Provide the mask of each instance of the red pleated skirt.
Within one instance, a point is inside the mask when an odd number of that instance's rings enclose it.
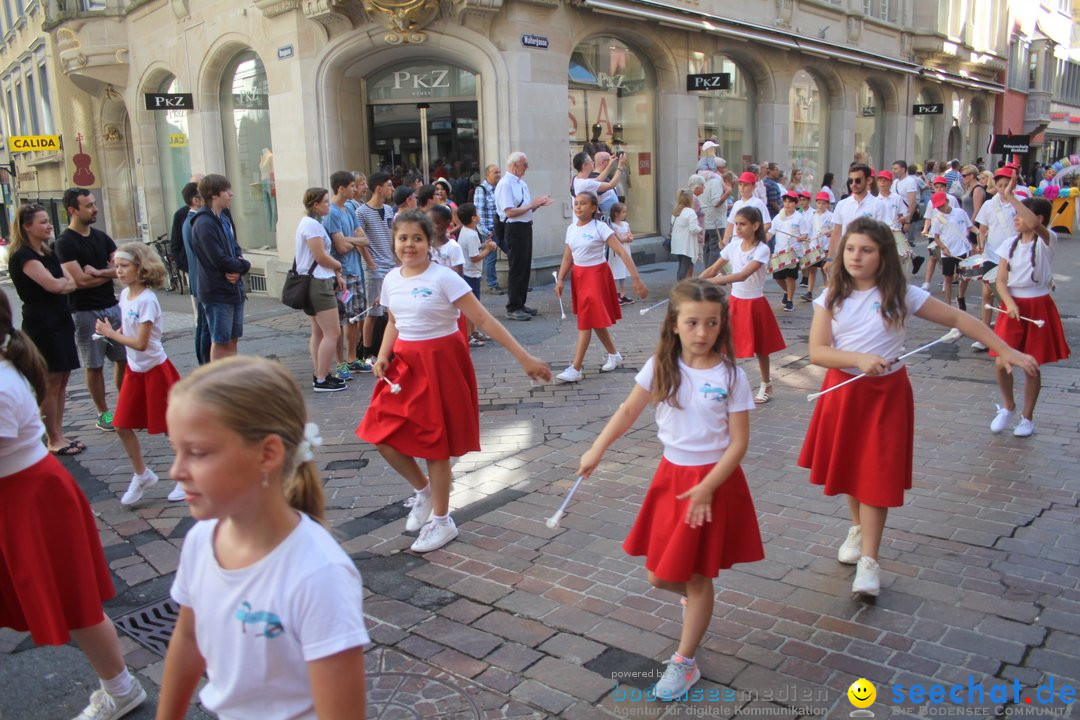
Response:
[[[575,264],[572,269],[571,279],[572,283],[572,309],[577,318],[578,330],[587,330],[607,328],[615,324],[622,316],[617,290],[609,264],[605,262],[597,265],[582,267]]]
[[[394,357],[387,372],[387,378],[401,386],[401,392],[395,396],[386,382],[376,382],[370,405],[356,431],[358,438],[373,444],[386,444],[408,456],[432,460],[444,460],[480,450],[477,382],[467,344],[462,334],[456,331],[440,338],[420,341],[397,340],[393,346]]]
[[[750,300],[742,299],[731,296],[729,300],[729,314],[736,358],[748,358],[757,355],[767,355],[785,349],[786,345],[771,307],[763,296]]]
[[[457,329],[465,339],[467,344],[468,340],[467,319],[464,313],[460,313],[457,322]]]
[[[1049,294],[1031,298],[1014,298],[1021,315],[1036,320],[1045,320],[1045,325],[1041,328],[1025,320],[1014,320],[1004,313],[999,313],[994,326],[995,333],[1010,346],[1019,351],[1031,355],[1041,364],[1052,363],[1069,357],[1070,352],[1056,305]]]
[[[146,372],[126,371],[114,414],[113,423],[115,427],[135,430],[140,429],[147,430],[149,434],[167,433],[166,415],[168,395],[171,387],[182,378],[167,358],[164,362]]]
[[[0,626],[30,632],[37,645],[59,645],[69,642],[69,631],[93,626],[104,619],[102,604],[113,597],[115,593],[89,503],[71,475],[54,456],[49,455],[36,464],[16,474],[0,478]]]
[[[810,469],[810,483],[824,486],[825,495],[849,494],[860,502],[877,507],[898,507],[903,505],[904,492],[911,488],[913,468],[914,412],[913,393],[905,368],[887,375],[862,378],[817,400],[798,461],[798,466]],[[829,369],[822,385],[823,390],[850,379],[852,375],[837,369]]]
[[[754,562],[765,558],[753,502],[741,467],[737,467],[729,478],[714,492],[712,502],[712,521],[692,529],[684,520],[689,501],[675,498],[700,482],[716,464],[687,467],[676,465],[662,458],[647,492],[641,509],[622,547],[630,556],[646,556],[645,567],[660,579],[670,582],[687,582],[694,574],[712,578],[737,563]]]

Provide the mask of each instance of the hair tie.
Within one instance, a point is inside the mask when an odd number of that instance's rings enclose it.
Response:
[[[314,449],[319,447],[323,444],[323,440],[319,432],[319,428],[317,424],[313,422],[307,422],[304,428],[304,439],[298,444],[296,452],[300,462],[308,462],[314,460]]]

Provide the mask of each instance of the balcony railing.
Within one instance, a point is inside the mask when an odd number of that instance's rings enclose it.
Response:
[[[110,17],[121,16],[151,0],[43,0],[45,11],[44,29],[48,30],[66,21],[99,17]]]

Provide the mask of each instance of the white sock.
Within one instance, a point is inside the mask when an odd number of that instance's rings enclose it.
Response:
[[[673,659],[680,663],[691,667],[695,665],[695,661],[694,658],[687,658],[682,656],[677,652],[673,654]]]
[[[316,380],[318,383],[322,383],[326,381],[326,376],[324,376],[320,378],[317,377]]]
[[[145,466],[143,473],[138,474],[138,478],[144,480],[149,479],[153,476],[153,472],[149,466]]]
[[[131,692],[135,681],[133,677],[125,666],[122,672],[114,678],[107,680],[102,679],[100,682],[102,687],[106,692],[114,697],[123,696]]]
[[[448,514],[443,516],[433,515],[431,516],[431,520],[435,522],[436,524],[445,526],[449,526],[451,523],[450,515]]]
[[[416,495],[426,498],[430,497],[431,493],[431,488],[430,483],[424,488],[420,490],[415,490]]]

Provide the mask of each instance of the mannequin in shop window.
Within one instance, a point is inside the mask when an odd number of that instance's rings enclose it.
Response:
[[[601,123],[597,123],[592,126],[592,135],[589,141],[584,144],[583,151],[588,154],[591,158],[595,158],[596,152],[603,152],[612,153],[610,146],[599,137],[603,129]]]
[[[259,163],[260,180],[267,217],[268,227],[272,232],[276,227],[277,210],[276,203],[276,184],[274,172],[273,154],[271,150],[264,147],[261,152]]]

